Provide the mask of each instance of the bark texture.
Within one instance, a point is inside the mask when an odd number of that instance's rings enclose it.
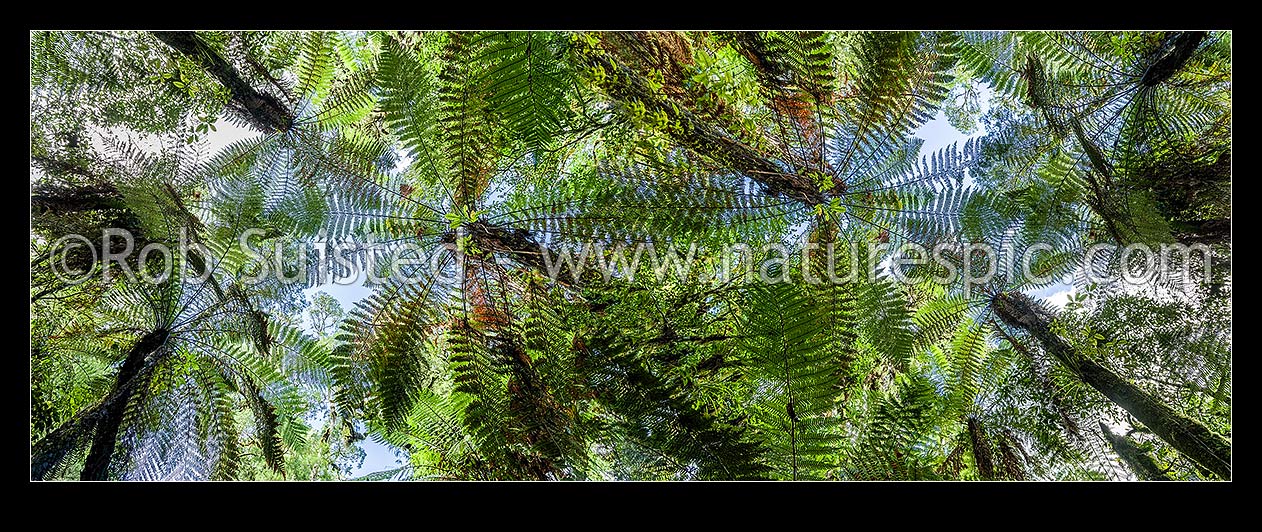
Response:
[[[1141,449],[1125,435],[1114,434],[1102,421],[1100,426],[1105,438],[1124,463],[1134,472],[1139,480],[1150,481],[1168,481],[1173,479],[1168,477],[1151,457]]]
[[[129,352],[118,374],[110,395],[100,411],[100,416],[96,423],[92,444],[80,476],[80,480],[108,480],[109,467],[116,446],[118,434],[128,404],[136,388],[136,378],[144,367],[146,359],[164,344],[169,334],[165,329],[158,329],[142,337]]]
[[[293,125],[295,118],[291,111],[274,96],[257,90],[226,60],[211,48],[194,32],[152,31],[157,39],[194,60],[208,73],[214,77],[230,92],[231,106],[236,110],[255,128],[266,133],[288,130]]]
[[[1051,330],[1050,325],[1055,316],[1051,311],[1022,293],[1001,293],[993,298],[992,307],[997,316],[1007,325],[1024,330],[1039,341],[1046,352],[1077,375],[1080,379],[1100,392],[1136,418],[1155,434],[1194,462],[1224,479],[1231,478],[1231,444],[1223,437],[1214,433],[1200,423],[1181,414],[1104,366],[1075,352],[1071,345]]]

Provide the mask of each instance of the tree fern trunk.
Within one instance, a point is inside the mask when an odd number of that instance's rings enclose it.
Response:
[[[1168,481],[1172,479],[1166,475],[1151,457],[1124,435],[1118,435],[1111,432],[1107,426],[1101,422],[1100,427],[1109,444],[1122,460],[1136,475],[1139,480],[1152,481]]]
[[[1018,293],[1002,293],[994,297],[992,306],[997,316],[1007,325],[1022,329],[1039,340],[1046,351],[1082,380],[1103,394],[1132,415],[1180,453],[1224,479],[1231,479],[1231,445],[1226,439],[1214,433],[1198,422],[1181,414],[1107,368],[1075,352],[1070,344],[1049,329],[1054,314],[1025,295]]]
[[[70,187],[44,184],[39,184],[32,189],[31,198],[31,209],[33,214],[42,214],[51,212],[62,213],[115,210],[126,210],[128,207],[115,187],[109,184]]]
[[[812,206],[824,203],[827,199],[807,177],[784,173],[778,164],[737,139],[736,135],[717,127],[710,121],[704,120],[676,103],[664,100],[640,75],[602,52],[590,52],[583,57],[591,67],[599,67],[605,74],[597,84],[612,98],[623,103],[637,102],[643,105],[649,114],[664,114],[671,125],[663,132],[693,152],[723,164],[764,186],[768,195],[779,196]]]
[[[1207,245],[1231,242],[1231,220],[1227,217],[1216,218],[1192,220],[1174,220],[1173,234],[1179,243],[1190,246],[1197,244],[1203,244]]]
[[[181,31],[177,32],[161,31],[152,33],[155,37],[174,49],[191,58],[229,90],[232,105],[237,108],[252,126],[266,133],[289,130],[296,118],[276,97],[259,91],[243,78],[232,65],[212,49],[194,32]]]
[[[979,478],[986,481],[995,480],[994,469],[994,465],[991,452],[984,433],[974,417],[970,416],[967,420],[967,425],[972,447],[972,451]]]
[[[113,388],[105,404],[100,418],[96,423],[92,444],[79,480],[107,480],[110,464],[116,445],[118,434],[126,408],[134,390],[133,381],[143,368],[145,359],[160,348],[169,334],[165,329],[158,329],[142,337],[129,352],[118,374]]]
[[[1140,81],[1140,85],[1148,87],[1154,86],[1169,79],[1189,61],[1197,48],[1204,39],[1208,37],[1208,32],[1202,31],[1193,31],[1189,32],[1182,32],[1174,38],[1169,49],[1146,69]]]
[[[521,264],[546,276],[550,276],[547,264],[543,257],[545,253],[551,257],[559,256],[555,251],[540,245],[535,235],[524,229],[480,222],[465,225],[469,235],[481,249],[505,254]],[[555,280],[568,286],[579,286],[586,282],[594,279],[598,272],[584,268],[582,276],[567,268],[559,268]],[[454,230],[443,235],[441,242],[449,244],[455,243],[458,236]]]

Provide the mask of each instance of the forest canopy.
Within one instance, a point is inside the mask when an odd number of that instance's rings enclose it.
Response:
[[[31,480],[1231,480],[1231,32],[862,32],[33,31],[30,36],[30,402]],[[923,131],[933,120],[948,123],[958,141],[928,150]],[[365,457],[385,449],[399,459],[394,467],[364,470]]]

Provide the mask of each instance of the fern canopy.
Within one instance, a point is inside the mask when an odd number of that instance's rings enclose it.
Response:
[[[31,33],[31,473],[34,480],[526,480],[932,480],[1229,479],[1231,423],[1231,36],[1230,32],[585,31],[331,31],[236,32],[39,31]],[[1138,283],[1132,246],[1197,245]],[[395,467],[363,469],[379,447],[395,451]]]

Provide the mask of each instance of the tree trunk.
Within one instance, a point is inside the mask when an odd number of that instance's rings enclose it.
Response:
[[[110,210],[124,210],[128,208],[115,188],[109,185],[73,187],[66,187],[40,184],[32,190],[31,201],[32,214],[36,215],[51,212],[63,213]]]
[[[294,124],[295,118],[291,111],[274,96],[259,91],[246,81],[234,67],[205,43],[195,32],[183,31],[179,32],[159,31],[151,33],[167,45],[191,58],[229,90],[232,104],[252,126],[266,133],[288,130]]]
[[[1189,32],[1182,32],[1174,38],[1171,47],[1160,57],[1146,69],[1140,81],[1141,86],[1151,87],[1167,80],[1186,64],[1200,44],[1209,34],[1204,31],[1193,31]]]
[[[149,355],[157,351],[166,341],[169,332],[164,329],[159,329],[143,336],[129,352],[117,376],[115,384],[96,424],[92,444],[79,480],[107,480],[110,462],[113,456],[122,419],[135,387],[132,382],[144,366],[145,360]]]
[[[475,222],[464,226],[469,237],[485,252],[496,252],[506,254],[519,263],[544,275],[549,276],[549,269],[543,257],[545,253],[557,257],[557,253],[539,244],[535,235],[524,229],[481,222]],[[559,268],[555,280],[567,286],[581,286],[586,281],[593,280],[594,271],[585,268],[582,277],[567,268]],[[454,244],[459,236],[456,231],[449,231],[441,237],[440,243]],[[479,260],[491,260],[488,256]]]
[[[1195,220],[1173,220],[1174,227],[1173,234],[1177,241],[1188,246],[1198,244],[1208,245],[1231,242],[1231,218],[1223,218],[1215,218]]]
[[[1231,479],[1231,444],[1224,438],[1214,433],[1198,422],[1181,414],[1107,368],[1075,352],[1070,344],[1050,330],[1050,324],[1055,317],[1052,312],[1022,293],[1001,293],[993,298],[992,307],[999,318],[1009,326],[1022,329],[1040,341],[1045,351],[1084,381],[1135,417],[1155,434],[1188,458],[1224,479]]]
[[[970,416],[967,420],[967,426],[972,446],[972,451],[979,478],[986,481],[995,480],[993,460],[989,445],[986,441],[984,433],[974,417]]]
[[[1166,475],[1153,459],[1126,436],[1112,433],[1102,421],[1100,427],[1107,441],[1122,460],[1136,475],[1139,480],[1150,481],[1168,481],[1172,479]]]
[[[740,141],[732,134],[695,115],[676,103],[664,99],[641,76],[604,53],[595,50],[584,58],[590,66],[599,67],[606,74],[597,84],[614,100],[624,103],[638,102],[643,105],[647,115],[664,114],[672,125],[663,132],[693,152],[725,165],[762,185],[768,194],[794,200],[809,206],[825,203],[826,199],[810,178],[785,173],[780,165]]]
[[[107,183],[95,185],[67,186],[42,183],[32,186],[30,210],[33,227],[59,232],[78,233],[94,241],[107,228],[123,229],[132,235],[132,250],[140,250],[150,242],[144,233],[142,224],[127,204],[115,186]],[[103,260],[104,249],[93,249],[95,245],[50,250],[50,259],[64,261],[65,272],[89,272]],[[110,237],[108,252],[121,255],[126,249],[127,241]],[[137,268],[138,255],[133,252],[122,258],[133,270]]]

